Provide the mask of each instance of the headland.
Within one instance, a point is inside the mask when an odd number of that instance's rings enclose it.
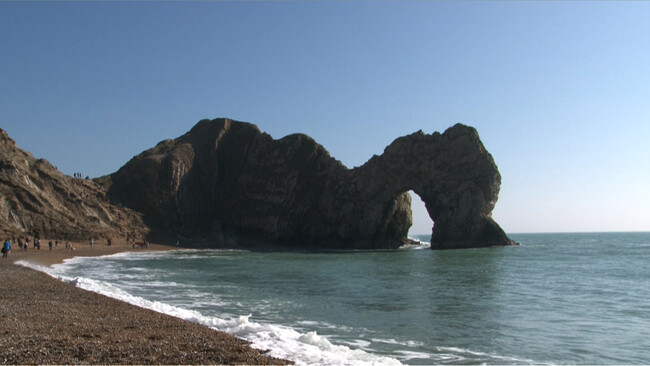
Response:
[[[379,155],[372,156],[363,166],[349,169],[309,136],[297,133],[276,140],[251,123],[220,118],[202,120],[181,137],[163,141],[134,157],[116,172],[92,180],[76,173],[73,177],[61,173],[54,165],[23,150],[0,128],[0,212],[4,212],[0,225],[0,235],[7,237],[44,237],[74,240],[143,237],[153,242],[202,241],[217,247],[251,247],[265,245],[302,250],[336,249],[340,250],[395,249],[405,244],[412,221],[410,189],[422,199],[434,224],[431,237],[431,249],[451,249],[514,245],[491,215],[498,198],[501,177],[495,163],[473,127],[457,124],[442,132],[426,133],[420,131],[396,139]]]

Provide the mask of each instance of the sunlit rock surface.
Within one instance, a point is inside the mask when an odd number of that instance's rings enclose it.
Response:
[[[107,199],[105,187],[87,179],[76,179],[61,173],[47,161],[43,159],[35,159],[31,154],[20,149],[4,130],[0,129],[0,234],[4,238],[32,236],[44,238],[67,240],[87,240],[91,238],[115,238],[128,234],[145,236],[148,232],[139,213],[112,203]]]

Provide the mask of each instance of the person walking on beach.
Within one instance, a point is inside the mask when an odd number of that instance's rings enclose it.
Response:
[[[92,251],[94,244],[94,240],[92,237],[90,240],[90,248]]]
[[[8,257],[11,250],[11,244],[8,238],[4,243],[1,252],[2,250],[2,254],[3,258],[7,258]]]
[[[51,240],[48,242],[48,245],[50,251],[51,251],[53,247],[53,244]]]

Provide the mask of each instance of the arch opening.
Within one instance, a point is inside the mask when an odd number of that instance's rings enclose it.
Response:
[[[412,224],[408,232],[409,237],[423,241],[430,242],[432,230],[435,224],[429,215],[424,203],[418,194],[411,190],[407,191],[411,197]]]

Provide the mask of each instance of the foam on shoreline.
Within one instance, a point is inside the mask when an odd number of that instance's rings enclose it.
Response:
[[[298,364],[312,365],[319,364],[360,365],[402,365],[397,359],[375,355],[360,349],[353,349],[346,346],[333,344],[325,337],[318,335],[315,331],[302,333],[292,328],[280,325],[256,322],[251,320],[251,315],[246,315],[225,319],[214,316],[206,316],[196,311],[190,310],[156,301],[152,301],[133,295],[108,283],[82,277],[70,277],[65,275],[65,264],[48,267],[23,260],[19,260],[15,263],[47,274],[68,284],[134,305],[212,328],[241,338],[251,342],[253,348],[264,350],[270,350],[269,354],[274,357],[293,360]],[[84,258],[78,257],[70,260],[84,260]],[[119,253],[112,256],[120,256]]]

